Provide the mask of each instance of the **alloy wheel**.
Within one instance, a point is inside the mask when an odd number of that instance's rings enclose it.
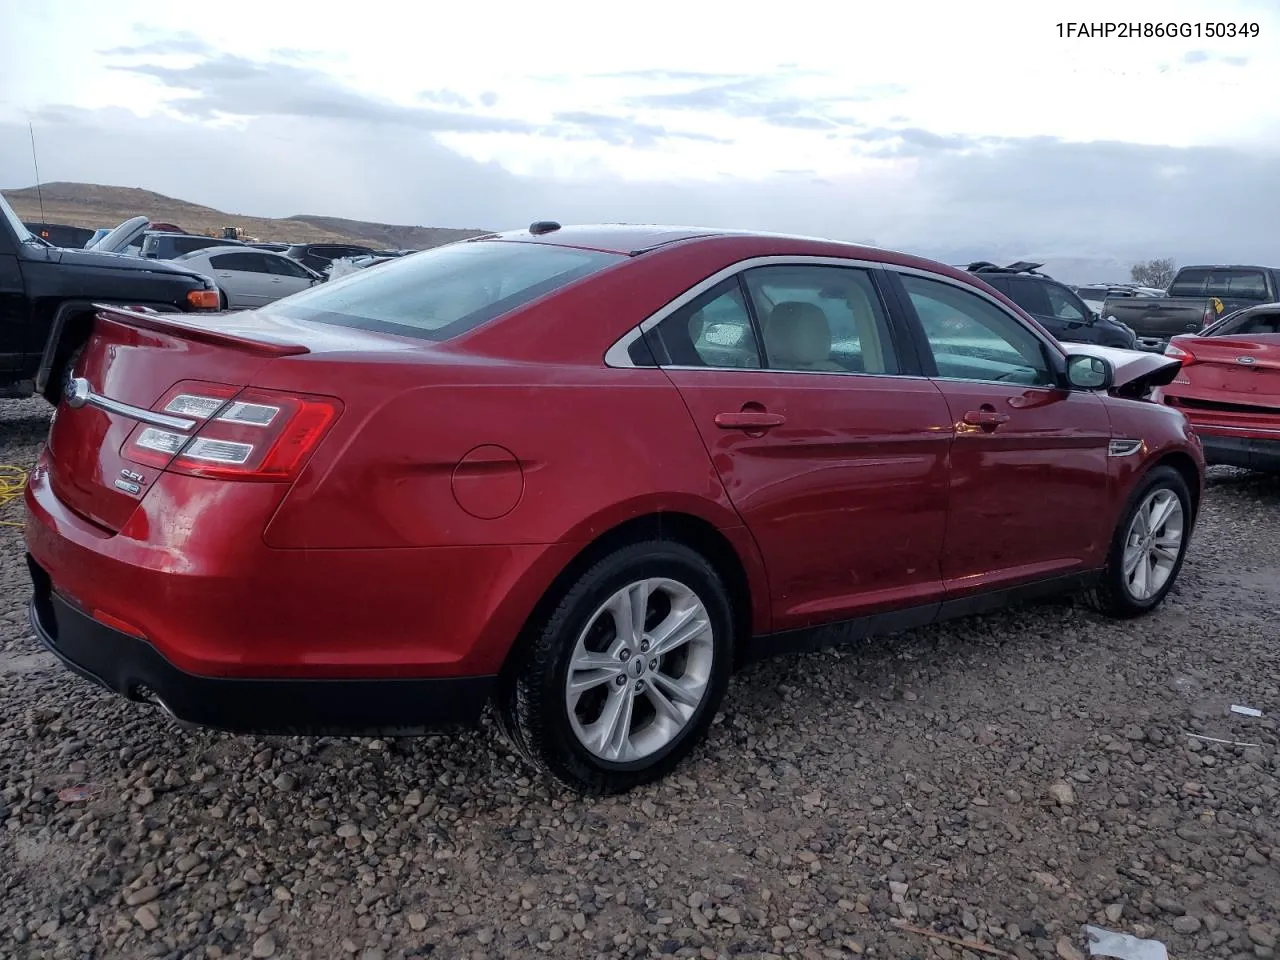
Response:
[[[705,606],[692,589],[670,578],[651,578],[633,582],[617,591],[596,610],[577,639],[568,668],[564,695],[571,727],[580,744],[596,757],[616,764],[645,759],[673,742],[690,722],[708,689],[714,667],[715,647],[711,619]]]
[[[1128,593],[1135,601],[1144,602],[1155,596],[1165,587],[1173,573],[1180,557],[1185,529],[1185,513],[1180,499],[1171,489],[1161,487],[1154,490],[1141,502],[1132,519],[1126,537],[1123,553],[1123,582]]]

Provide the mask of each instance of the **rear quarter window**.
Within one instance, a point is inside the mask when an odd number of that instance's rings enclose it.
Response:
[[[309,289],[278,303],[272,310],[288,317],[435,341],[446,340],[625,259],[623,255],[548,245],[507,241],[477,241],[452,244],[388,262],[373,270],[363,270]]]

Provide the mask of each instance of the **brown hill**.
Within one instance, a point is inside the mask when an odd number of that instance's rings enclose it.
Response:
[[[134,216],[143,215],[155,221],[172,223],[191,233],[221,233],[223,226],[234,226],[255,240],[290,242],[354,242],[377,248],[424,249],[488,232],[480,229],[458,229],[386,224],[308,215],[279,219],[231,214],[138,188],[79,183],[57,182],[42,185],[44,216],[40,217],[40,198],[35,187],[2,191],[5,197],[24,222],[41,221],[91,228],[112,227]]]

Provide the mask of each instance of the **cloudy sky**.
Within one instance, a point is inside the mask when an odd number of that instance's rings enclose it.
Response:
[[[1280,262],[1280,8],[1276,0],[1076,0],[1068,5],[1006,0],[799,4],[653,0],[637,5],[557,0],[410,5],[218,0],[217,4],[62,0],[56,3],[5,4],[0,39],[0,187],[33,183],[26,123],[35,123],[43,178],[143,187],[233,212],[272,216],[309,213],[436,226],[506,228],[539,219],[695,223],[789,231],[867,241],[951,260],[1035,256],[1068,272],[1115,271],[1138,257]],[[1127,22],[1259,24],[1257,38],[1065,38],[1058,23],[1114,21],[1121,5]]]

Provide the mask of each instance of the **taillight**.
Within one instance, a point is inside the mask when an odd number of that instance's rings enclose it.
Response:
[[[1215,311],[1212,302],[1205,308],[1202,317],[1202,328],[1209,326],[1215,320]]]
[[[138,424],[126,441],[121,455],[136,462],[193,476],[260,481],[287,481],[295,478],[343,408],[337,399],[186,380],[170,389],[152,409],[174,420],[173,424]]]
[[[1164,354],[1169,357],[1176,358],[1180,361],[1181,366],[1186,367],[1198,362],[1197,358],[1188,349],[1169,343],[1165,349]]]

